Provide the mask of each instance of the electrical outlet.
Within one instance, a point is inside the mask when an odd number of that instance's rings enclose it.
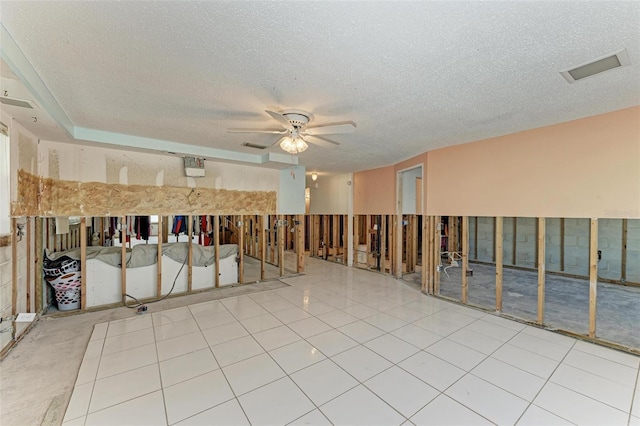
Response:
[[[602,252],[603,251],[599,250],[597,252],[598,261],[600,261],[602,258]]]

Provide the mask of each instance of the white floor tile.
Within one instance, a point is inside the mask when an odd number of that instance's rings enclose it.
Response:
[[[481,425],[492,425],[492,423],[483,417],[445,395],[441,394],[410,419],[416,426],[442,426],[446,425],[457,426],[466,425],[464,426]]]
[[[310,366],[291,375],[291,377],[294,381],[315,404],[319,406],[323,404],[359,384],[355,379],[339,367],[332,361],[327,359]]]
[[[324,322],[333,327],[337,328],[356,321],[358,320],[357,318],[340,310],[335,310],[337,311],[333,311],[318,315],[317,317]]]
[[[458,343],[475,350],[486,355],[490,354],[504,344],[504,342],[478,333],[468,329],[464,328],[448,336],[447,339],[451,340]]]
[[[108,328],[107,332],[106,337],[112,337],[118,335],[140,330],[146,328],[150,328],[153,326],[151,316],[136,316],[129,318],[110,322]]]
[[[536,398],[534,404],[552,413],[573,423],[583,425],[623,425],[627,424],[628,418],[628,414],[554,383],[547,383]]]
[[[491,357],[519,368],[533,374],[545,379],[549,378],[559,363],[559,362],[530,352],[524,349],[510,345],[508,342],[492,354]]]
[[[628,411],[633,397],[634,389],[633,385],[624,386],[601,377],[565,364],[561,364],[556,370],[549,380],[552,382],[609,405],[623,411]]]
[[[570,337],[534,326],[527,326],[522,329],[521,333],[526,334],[554,343],[558,345],[563,346],[570,348],[574,346],[577,339]]]
[[[448,338],[444,338],[424,350],[464,370],[469,371],[486,358],[486,355],[467,347],[453,341]]]
[[[577,350],[571,350],[563,361],[563,364],[569,365],[613,381],[623,385],[634,387],[636,380],[637,368],[633,368],[626,365],[584,352]]]
[[[593,355],[637,369],[640,365],[640,357],[630,354],[604,347],[600,345],[582,341],[577,341],[573,347],[573,350],[578,350]]]
[[[85,426],[111,426],[116,425],[139,426],[158,426],[167,425],[163,396],[161,391],[158,391],[139,397],[100,411],[87,415]]]
[[[629,425],[630,426],[640,426],[640,417],[631,416],[630,418]]]
[[[96,378],[100,379],[148,365],[153,364],[158,362],[155,343],[102,356],[100,362]]]
[[[367,347],[385,358],[395,364],[411,356],[420,351],[420,349],[390,334],[386,334],[363,344]]]
[[[364,346],[359,345],[353,348],[332,357],[333,361],[358,380],[362,382],[387,369],[393,365],[390,362]]]
[[[315,407],[312,403],[288,377],[284,378],[248,393],[239,397],[239,401],[252,425],[284,425],[315,409]]]
[[[443,391],[465,374],[465,371],[434,356],[428,353],[421,351],[397,365],[438,390]]]
[[[440,336],[445,337],[463,328],[463,326],[458,325],[451,322],[446,321],[441,318],[431,315],[416,321],[413,324]]]
[[[83,359],[94,358],[99,358],[102,354],[105,339],[100,339],[96,340],[90,340],[87,345]],[[118,335],[113,338],[119,337]],[[153,335],[153,332],[150,333]]]
[[[176,424],[178,426],[245,426],[249,426],[250,424],[238,402],[236,398],[188,418]]]
[[[241,320],[269,313],[263,308],[259,305],[256,304],[252,305],[240,305],[236,307],[228,308],[230,313],[238,320]]]
[[[104,346],[102,352],[105,355],[149,344],[155,343],[155,336],[152,328],[148,328],[107,338],[104,342]]]
[[[380,313],[379,311],[363,304],[356,304],[343,308],[342,310],[347,313],[359,319],[363,319]]]
[[[209,409],[233,398],[234,396],[224,376],[220,370],[217,370],[163,389],[167,415],[169,424],[173,424]]]
[[[502,342],[506,342],[516,335],[519,332],[510,328],[504,327],[485,320],[486,317],[468,325],[463,329],[481,334],[488,337],[498,340]]]
[[[517,424],[519,426],[539,426],[543,425],[548,426],[557,426],[572,425],[572,423],[553,414],[535,405],[530,405],[523,415],[521,417]]]
[[[66,421],[62,423],[62,426],[84,426],[86,421],[86,416],[82,416],[72,420]]]
[[[88,413],[92,413],[103,409],[160,389],[161,385],[159,370],[157,364],[153,364],[96,381],[94,386]]]
[[[241,338],[210,347],[218,363],[222,367],[224,367],[260,354],[264,352],[261,346],[256,342],[254,338],[250,336],[246,336]]]
[[[427,348],[442,339],[442,336],[436,334],[421,328],[413,324],[408,324],[389,333],[421,349]]]
[[[543,356],[557,361],[561,361],[571,348],[566,346],[553,343],[549,341],[529,334],[520,333],[509,341],[510,345],[516,346],[535,354]]]
[[[256,333],[274,328],[283,325],[277,318],[270,314],[265,314],[259,316],[250,318],[240,321],[249,333]]]
[[[174,357],[179,356],[202,349],[207,348],[208,345],[201,332],[198,332],[187,334],[177,337],[160,341],[156,343],[159,361],[163,361]]]
[[[285,376],[284,372],[272,358],[268,354],[264,353],[226,367],[222,369],[236,396],[244,394],[266,384],[274,381]]]
[[[302,306],[303,310],[313,315],[318,315],[336,310],[333,306],[321,301],[316,301]]]
[[[488,314],[482,318],[482,320],[507,328],[511,329],[518,332],[522,330],[526,327],[526,324],[521,323],[516,321],[500,317],[500,316]]]
[[[163,387],[167,387],[175,384],[201,375],[218,369],[219,367],[213,355],[208,347],[207,348],[176,357],[159,363]]]
[[[203,330],[202,333],[210,347],[239,338],[246,336],[249,334],[240,322],[234,322],[216,327]]]
[[[93,388],[93,383],[87,383],[87,384],[76,386],[73,391],[62,422],[67,422],[80,417],[84,418],[87,414],[88,410]]]
[[[364,321],[386,332],[390,332],[397,329],[407,325],[407,322],[395,317],[385,313],[381,313],[365,318]]]
[[[101,358],[90,358],[82,361],[75,384],[76,386],[87,383],[95,381],[96,377]]]
[[[97,340],[104,340],[106,337],[109,325],[108,321],[104,323],[100,323],[95,325],[90,339],[90,341]]]
[[[493,358],[487,358],[471,371],[472,374],[507,391],[508,391],[519,397],[528,401],[532,401],[545,383],[545,380],[537,376]]]
[[[269,351],[302,339],[299,336],[286,326],[284,325],[278,327],[257,333],[253,334],[254,337],[266,351]]]
[[[321,409],[324,414],[333,424],[342,425],[364,425],[368,426],[379,425],[401,425],[406,419],[366,388],[361,385],[354,388],[323,405]]]
[[[634,416],[640,417],[640,391],[636,390],[635,392],[635,396],[634,396],[632,408],[631,415]]]
[[[152,318],[154,327],[158,326],[182,321],[190,319],[194,319],[189,308],[186,306],[184,307],[176,308],[153,313]]]
[[[299,418],[288,424],[290,426],[301,426],[305,425],[312,426],[332,426],[331,422],[320,412],[321,411],[317,409]]]
[[[269,352],[269,353],[286,373],[290,374],[294,372],[323,360],[327,358],[324,355],[305,340],[301,340],[273,350]]]
[[[332,330],[309,338],[306,340],[322,352],[326,356],[330,357],[353,347],[357,345],[358,343],[352,339],[336,330]]]
[[[472,323],[478,320],[477,316],[473,314],[472,309],[468,309],[464,308],[462,310],[454,307],[448,309],[442,310],[426,318],[445,321],[445,322],[454,324],[461,328],[467,326]]]
[[[357,321],[341,327],[338,330],[360,343],[364,343],[385,334],[383,331],[363,321]]]
[[[282,298],[273,292],[269,291],[261,291],[261,292],[250,294],[247,296],[250,298],[254,301],[259,304],[262,304],[263,302],[267,302],[275,300],[282,300]]]
[[[294,307],[274,312],[271,313],[282,322],[286,324],[293,322],[302,320],[311,317],[312,315],[308,313],[304,310],[298,307],[294,306]]]
[[[422,408],[439,394],[439,391],[398,367],[394,366],[389,369],[366,381],[364,385],[398,411],[406,417],[410,417]]]
[[[325,323],[314,317],[310,317],[302,320],[289,323],[288,326],[290,328],[299,335],[304,338],[306,338],[328,331],[333,328]]]
[[[271,313],[293,308],[295,306],[288,301],[279,297],[278,299],[274,299],[266,302],[261,302],[260,305],[266,310]]]
[[[225,311],[206,313],[195,314],[194,316],[200,330],[206,330],[211,328],[218,327],[228,324],[238,322],[232,314],[225,310]]]
[[[466,375],[445,391],[448,396],[476,412],[489,420],[499,424],[515,424],[530,403],[500,388],[472,375]]]
[[[189,305],[189,309],[194,317],[201,314],[208,314],[218,312],[227,312],[226,307],[218,300],[211,301],[205,302]]]
[[[406,308],[406,306],[399,306],[385,311],[385,313],[393,316],[402,320],[406,322],[413,322],[418,320],[428,315],[419,311],[415,311],[411,309]]]
[[[183,320],[178,322],[168,323],[154,327],[156,341],[164,340],[195,332],[200,331],[195,319],[191,318],[192,319]]]

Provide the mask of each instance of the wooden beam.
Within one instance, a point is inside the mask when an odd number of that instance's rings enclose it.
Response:
[[[288,227],[284,225],[285,217],[284,215],[279,215],[278,218],[277,236],[278,238],[277,244],[278,252],[278,256],[279,276],[281,277],[285,276],[285,234],[287,231]]]
[[[157,270],[156,293],[158,299],[162,297],[162,246],[163,242],[161,238],[158,238],[157,251],[157,264],[156,262]]]
[[[121,219],[121,236],[120,240],[121,244],[121,299],[123,304],[126,304],[126,292],[127,294],[126,285],[126,217],[122,216]],[[158,234],[158,238],[159,244],[161,240],[162,218],[163,217],[159,216]]]
[[[478,260],[478,216],[475,216],[474,221],[474,259]]]
[[[392,247],[390,254],[393,252],[393,245],[387,243],[387,219],[386,215],[381,215],[380,218],[379,230],[378,253],[382,272],[386,272],[386,267],[387,247]],[[393,269],[390,264],[390,273]],[[392,257],[390,255],[390,261],[392,261]]]
[[[589,264],[590,262],[589,271],[590,294],[589,301],[589,337],[596,338],[597,299],[598,254],[598,218],[592,218],[590,222],[590,237]]]
[[[193,216],[188,214],[187,219],[187,226],[188,244],[187,275],[188,280],[187,285],[187,290],[189,293],[192,291],[193,271],[193,228],[194,230]],[[241,251],[241,245],[240,248]]]
[[[565,256],[565,220],[564,218],[560,218],[560,271],[564,271]]]
[[[503,279],[503,243],[504,239],[503,226],[504,221],[502,217],[496,217],[495,224],[495,242],[496,264],[496,297],[495,301],[496,305],[496,311],[501,312],[503,303],[502,301]],[[477,246],[477,239],[476,244]]]
[[[18,287],[18,266],[19,262],[18,257],[18,250],[17,227],[18,222],[16,218],[11,218],[11,258],[12,264],[11,275],[12,291],[11,308],[12,316],[16,317],[17,311]],[[15,332],[15,325],[14,330]]]
[[[435,281],[434,279],[435,275],[434,271],[437,267],[437,264],[435,264],[435,237],[436,233],[435,228],[435,218],[432,216],[428,216],[428,259],[428,263],[425,271],[427,278],[427,285],[429,294],[436,294]]]
[[[215,264],[215,287],[218,288],[220,287],[220,216],[215,214],[214,219],[214,225],[213,223],[214,233],[213,231],[215,250],[214,254]]]
[[[422,217],[421,238],[421,253],[421,262],[422,266],[421,271],[421,289],[424,294],[429,292],[427,276],[427,271],[429,267],[429,259],[428,255],[429,245],[428,240],[429,236],[428,231],[428,217],[423,215]]]
[[[622,219],[622,233],[621,256],[621,281],[626,283],[627,255],[627,250],[628,228],[628,223],[627,219]]]
[[[27,217],[26,228],[27,247],[26,248],[26,310],[27,314],[31,312],[31,291],[32,269],[32,262],[31,258],[32,246],[31,242],[32,236],[31,224],[32,218]]]
[[[82,216],[80,224],[80,252],[81,262],[80,269],[81,273],[80,308],[83,312],[86,308],[86,303],[87,293],[86,289],[87,273],[87,236],[86,217]]]
[[[37,217],[35,219],[35,249],[34,253],[36,257],[35,264],[35,277],[34,281],[35,299],[34,312],[38,313],[42,310],[43,304],[43,274],[41,273],[43,265],[43,247],[44,235],[43,233],[44,223],[48,220]]]
[[[410,215],[411,231],[411,260],[412,258],[411,267],[411,272],[415,272],[417,263],[418,251],[418,231],[417,227],[418,221],[416,215]]]
[[[462,287],[461,302],[465,305],[468,301],[468,279],[467,275],[468,265],[468,251],[469,247],[468,230],[468,216],[463,216],[462,219],[462,230],[461,228],[462,236]]]
[[[537,318],[537,323],[541,326],[544,322],[545,292],[545,243],[546,225],[545,218],[538,218],[537,256],[538,280],[538,295]]]
[[[513,217],[513,228],[512,249],[512,265],[516,265],[517,263],[517,217]]]
[[[297,264],[297,273],[301,273],[304,272],[305,250],[305,215],[299,215],[296,217],[297,223],[296,228],[296,242]]]
[[[435,216],[433,219],[433,227],[434,239],[433,254],[434,258],[433,263],[433,272],[434,287],[437,288],[439,295],[440,287],[440,283],[441,273],[437,270],[437,266],[440,264],[441,258],[441,249],[442,223],[441,216]]]
[[[244,252],[243,248],[244,242],[244,236],[245,232],[244,231],[245,227],[244,216],[240,214],[239,219],[242,225],[238,226],[239,238],[238,243],[239,249],[239,253],[238,276],[238,281],[241,285],[244,281]]]
[[[268,216],[258,216],[258,222],[257,226],[258,232],[258,249],[260,257],[260,278],[262,281],[265,277],[266,248],[266,236],[265,221],[268,220]]]

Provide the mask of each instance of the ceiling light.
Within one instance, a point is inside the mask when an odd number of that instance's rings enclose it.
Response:
[[[318,174],[315,172],[314,171],[311,175],[312,180],[315,182],[318,178]]]
[[[300,153],[306,150],[308,146],[306,142],[300,138],[293,139],[289,137],[284,137],[279,146],[285,151],[291,154],[295,154]]]
[[[559,72],[569,83],[572,83],[612,69],[618,68],[630,64],[630,60],[626,49],[605,56],[581,65]]]

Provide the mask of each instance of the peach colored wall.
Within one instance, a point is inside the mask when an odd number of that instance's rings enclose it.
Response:
[[[396,186],[396,174],[393,166],[386,167],[360,172],[353,173],[353,181],[354,189],[353,210],[354,214],[395,214]]]
[[[633,218],[640,218],[640,106],[541,128],[428,152],[426,173],[427,215],[464,215],[497,216]]]

